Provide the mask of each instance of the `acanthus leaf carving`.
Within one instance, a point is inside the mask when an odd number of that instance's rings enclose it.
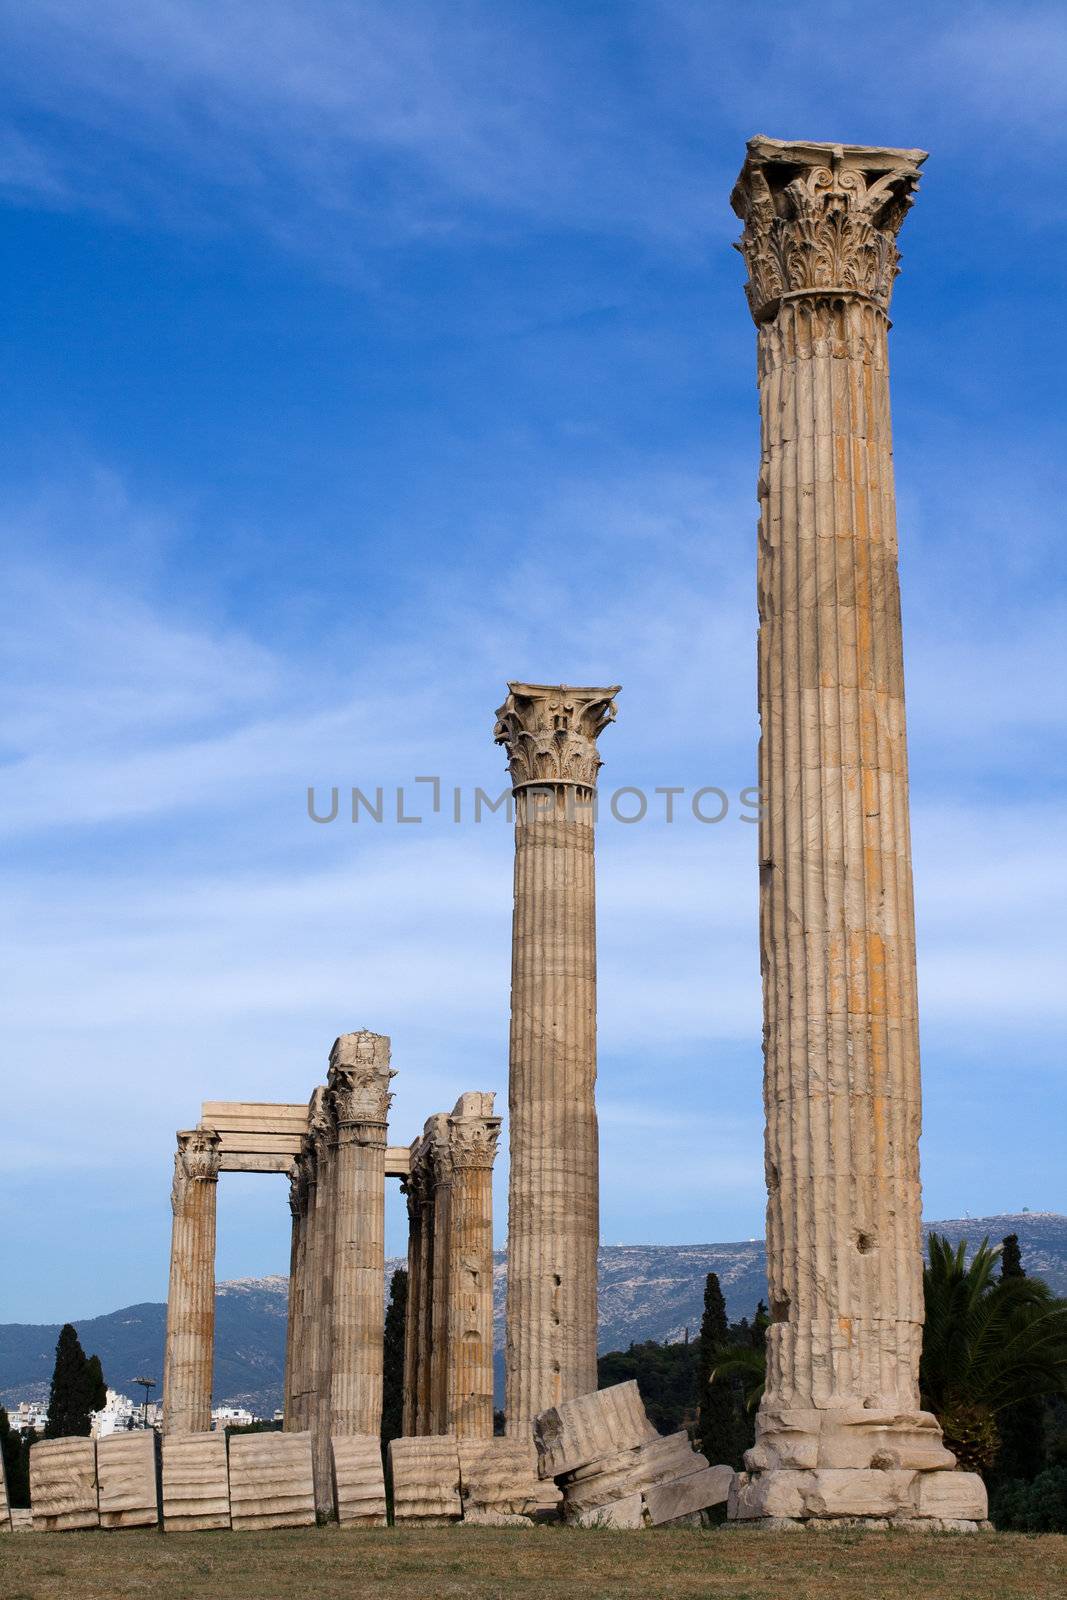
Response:
[[[588,688],[510,683],[508,698],[496,713],[494,740],[505,747],[513,786],[567,782],[593,789],[601,763],[596,742],[598,735],[617,716],[614,698],[620,687]]]
[[[739,245],[750,276],[744,290],[757,325],[774,316],[783,295],[836,290],[863,294],[887,312],[899,261],[895,238],[914,197],[925,152],[795,144],[757,138],[749,143],[749,153],[730,201],[745,225]]]
[[[491,1169],[494,1163],[501,1126],[501,1119],[494,1117],[454,1117],[449,1119],[449,1144],[452,1167],[459,1169]]]

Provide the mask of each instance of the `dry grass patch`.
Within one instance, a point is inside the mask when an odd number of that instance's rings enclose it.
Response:
[[[943,1535],[850,1532],[774,1534],[745,1529],[620,1532],[547,1528],[524,1530],[388,1530],[340,1533],[336,1528],[251,1534],[85,1533],[5,1536],[0,1542],[0,1591],[6,1600],[253,1600],[531,1600],[808,1600],[1062,1600],[1067,1591],[1067,1536]]]

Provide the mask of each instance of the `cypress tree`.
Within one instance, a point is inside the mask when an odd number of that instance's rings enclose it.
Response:
[[[699,1448],[710,1462],[741,1466],[742,1439],[740,1398],[737,1383],[729,1378],[712,1379],[712,1374],[721,1356],[726,1353],[730,1340],[725,1301],[716,1273],[709,1273],[706,1278],[703,1315],[697,1347],[697,1364]]]
[[[383,1403],[381,1436],[383,1447],[403,1433],[404,1381],[404,1355],[408,1291],[408,1271],[400,1267],[393,1273],[384,1327],[383,1372]]]
[[[993,1478],[998,1483],[1014,1480],[1031,1480],[1040,1473],[1045,1464],[1046,1453],[1045,1430],[1045,1402],[1040,1399],[1029,1399],[1006,1408],[997,1418],[1000,1446],[994,1463]],[[1026,1277],[1017,1234],[1013,1233],[1003,1238],[1000,1266],[1001,1281]]]
[[[61,1330],[56,1349],[56,1357],[50,1392],[45,1437],[90,1436],[94,1393],[88,1362],[74,1327],[67,1323]]]
[[[1013,1233],[1003,1238],[1000,1271],[1001,1279],[1026,1276],[1022,1263],[1020,1246],[1017,1234]]]
[[[107,1386],[104,1378],[100,1358],[94,1353],[88,1358],[87,1367],[87,1373],[90,1390],[91,1405],[94,1412],[102,1410],[107,1402]]]
[[[9,1506],[26,1509],[30,1505],[29,1484],[29,1446],[35,1436],[31,1430],[27,1439],[11,1426],[6,1408],[0,1407],[0,1447],[7,1487]]]

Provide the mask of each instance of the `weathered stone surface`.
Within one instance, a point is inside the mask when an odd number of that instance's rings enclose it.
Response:
[[[394,1519],[397,1524],[412,1523],[429,1524],[446,1523],[458,1520],[462,1514],[458,1441],[454,1436],[439,1435],[422,1437],[393,1439],[388,1446],[389,1473],[392,1486]]]
[[[533,1516],[537,1511],[542,1501],[542,1485],[538,1477],[534,1447],[515,1438],[461,1439],[458,1444],[460,1472],[460,1490],[464,1518],[468,1519],[474,1512],[491,1511],[512,1516]]]
[[[34,1442],[30,1450],[30,1490],[34,1530],[53,1532],[98,1527],[99,1521],[95,1442],[89,1438],[72,1437]]]
[[[984,1521],[988,1515],[988,1500],[986,1488],[981,1478],[976,1474],[959,1471],[947,1472],[920,1473],[914,1484],[914,1501],[916,1511],[920,1517],[932,1517],[954,1521]]]
[[[163,1530],[173,1532],[231,1528],[227,1439],[223,1431],[176,1435],[165,1435],[162,1442]]]
[[[9,1498],[7,1487],[5,1468],[2,1453],[0,1453],[0,1533],[11,1531],[12,1526],[11,1522]]]
[[[693,1449],[686,1433],[682,1431],[666,1437],[657,1436],[634,1448],[592,1463],[562,1477],[566,1519],[571,1521],[579,1514],[643,1490],[651,1485],[673,1481],[706,1468],[708,1464],[705,1457]]]
[[[159,1440],[154,1430],[137,1430],[108,1435],[97,1442],[96,1453],[100,1525],[105,1528],[156,1526],[159,1520]]]
[[[451,1185],[449,1224],[446,1335],[445,1428],[460,1438],[493,1439],[493,1234],[492,1173],[502,1119],[494,1114],[494,1094],[470,1091],[460,1096],[448,1121]]]
[[[594,1095],[596,1068],[596,980],[593,805],[600,760],[596,737],[614,717],[616,687],[596,688],[510,683],[508,698],[498,711],[494,738],[506,748],[515,801],[515,857],[509,1087],[510,1157],[505,1408],[508,1432],[519,1437],[537,1413],[595,1389],[597,1378],[597,1251],[599,1235],[598,1137]]]
[[[814,1517],[845,1516],[868,1517],[890,1517],[909,1512],[912,1506],[912,1490],[915,1474],[909,1471],[886,1471],[851,1469],[821,1469],[809,1475],[804,1491],[805,1514]]]
[[[589,1528],[632,1529],[645,1526],[643,1496],[638,1492],[624,1498],[615,1500],[608,1504],[579,1513],[573,1520],[573,1526]]]
[[[212,1129],[200,1128],[179,1132],[171,1199],[173,1218],[163,1382],[164,1433],[193,1433],[210,1429],[211,1413],[215,1300],[215,1257],[217,1182],[220,1168],[220,1135]]]
[[[316,1514],[310,1433],[271,1432],[233,1435],[229,1443],[229,1462],[231,1523],[234,1530],[246,1531],[271,1528],[314,1525]]]
[[[384,1473],[380,1435],[335,1436],[332,1441],[334,1498],[339,1526],[387,1526],[387,1514]]]
[[[719,1465],[704,1468],[671,1482],[650,1486],[643,1491],[648,1521],[651,1525],[656,1526],[692,1516],[709,1508],[727,1502],[735,1473],[730,1466]]]
[[[334,1244],[329,1428],[332,1435],[377,1434],[381,1427],[382,1393],[384,1266],[384,1169],[392,1071],[388,1037],[363,1030],[339,1036],[331,1051],[329,1070],[329,1093],[336,1131],[333,1180]]]
[[[631,1380],[602,1390],[584,1394],[543,1411],[534,1421],[534,1437],[538,1452],[538,1467],[541,1477],[559,1477],[657,1438],[656,1431],[648,1419],[635,1381]]]
[[[32,1511],[28,1508],[22,1508],[10,1507],[11,1531],[15,1533],[27,1533],[33,1531]]]
[[[783,1479],[778,1491],[753,1482],[737,1486],[738,1515],[794,1516],[907,1514],[893,1475],[945,1461],[920,1409],[918,1374],[923,1314],[919,1164],[920,1082],[903,666],[888,375],[887,313],[898,260],[896,238],[918,183],[923,151],[782,141],[753,138],[731,201],[745,226],[740,246],[748,269],[747,294],[757,329],[762,435],[758,550],[760,762],[760,933],[764,1002],[768,1273],[771,1319],[758,1440],[745,1462],[752,1473]],[[883,1418],[882,1424],[840,1421],[842,1410]],[[854,1475],[851,1491],[834,1474]],[[804,1421],[813,1411],[835,1420]]]

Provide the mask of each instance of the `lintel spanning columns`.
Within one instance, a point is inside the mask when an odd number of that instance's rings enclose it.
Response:
[[[919,1165],[920,1081],[902,652],[887,356],[888,306],[899,263],[895,239],[918,184],[923,151],[777,141],[753,138],[731,202],[745,225],[740,245],[748,270],[746,293],[757,330],[762,442],[759,488],[760,915],[764,1008],[768,1269],[771,1313],[767,1383],[733,1516],[933,1515],[939,1469],[953,1466],[934,1418],[920,1411],[918,1376],[923,1311]]]
[[[615,718],[617,686],[599,688],[513,683],[498,714],[493,738],[506,749],[516,805],[509,1087],[510,1158],[506,1359],[507,1432],[523,1435],[535,1414],[597,1388],[597,1255],[599,1240],[598,1135],[594,1093],[596,1072],[596,960],[594,864],[594,803],[599,766],[598,735]]]
[[[409,1205],[409,1281],[405,1360],[405,1434],[455,1434],[462,1437],[491,1437],[493,1429],[493,1319],[492,1172],[501,1123],[493,1113],[493,1094],[473,1092],[461,1095],[451,1115],[440,1113],[428,1118],[423,1136],[412,1144],[407,1188]]]
[[[163,1385],[164,1431],[171,1433],[193,1433],[211,1429],[214,1316],[214,1273],[217,1183],[219,1170],[218,1134],[200,1128],[179,1133],[171,1198],[173,1218]]]

